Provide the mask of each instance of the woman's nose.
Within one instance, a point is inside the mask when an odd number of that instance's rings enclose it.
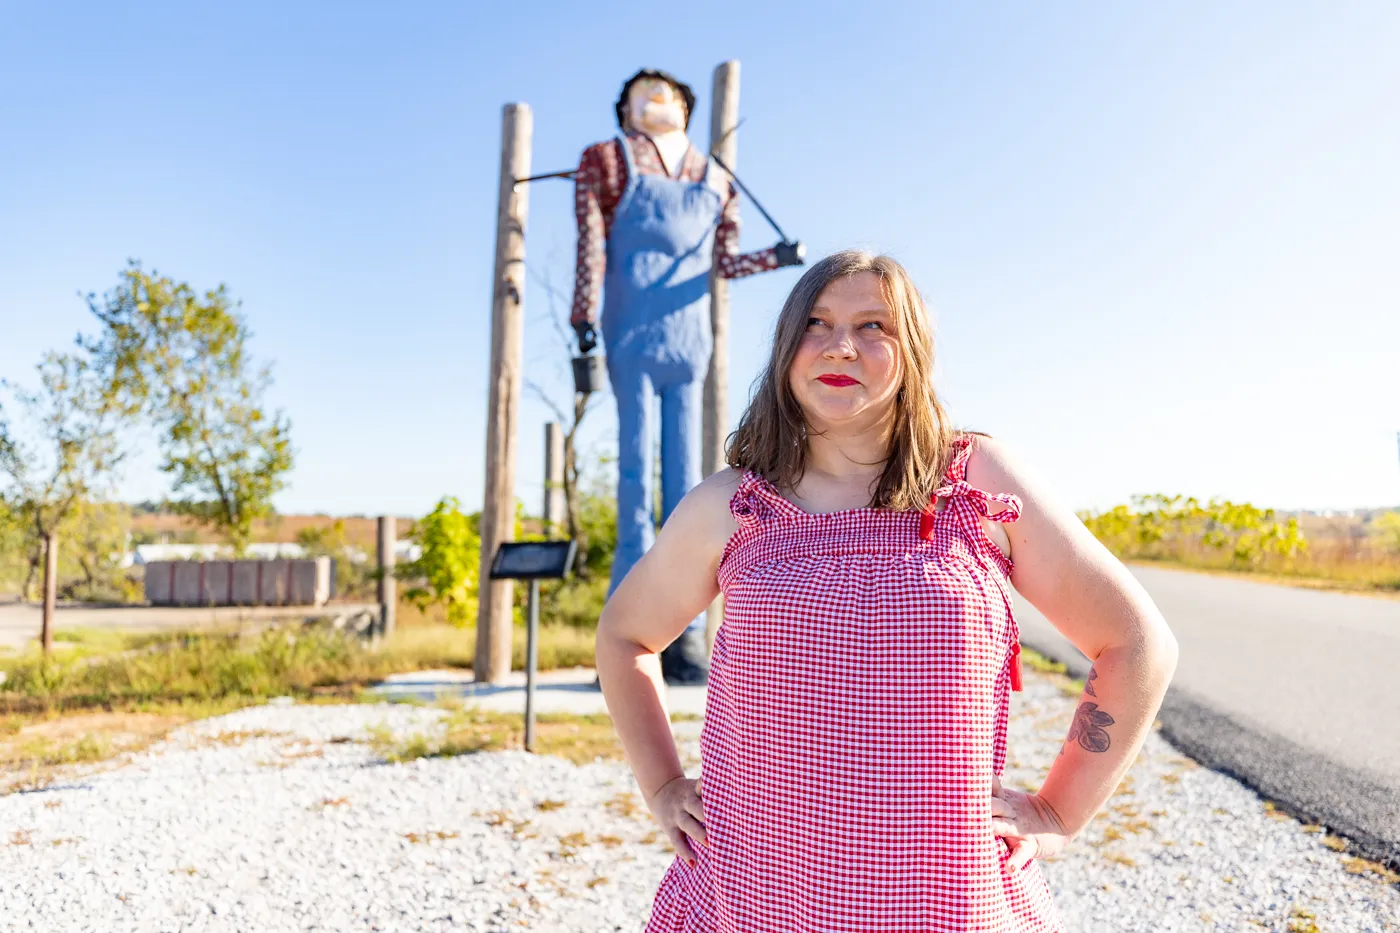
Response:
[[[855,357],[854,342],[847,331],[839,329],[832,333],[831,337],[828,341],[823,354],[829,358],[836,358],[849,359]]]

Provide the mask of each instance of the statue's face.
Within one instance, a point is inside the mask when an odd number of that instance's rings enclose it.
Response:
[[[658,135],[684,129],[686,124],[685,103],[679,92],[670,82],[655,78],[642,78],[629,88],[628,103],[629,122],[632,128],[651,135]]]

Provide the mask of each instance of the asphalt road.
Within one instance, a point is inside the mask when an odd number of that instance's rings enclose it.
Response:
[[[1400,867],[1400,601],[1324,592],[1158,568],[1132,567],[1175,633],[1181,650],[1177,671],[1160,715],[1163,735],[1199,762],[1236,777],[1304,820],[1319,822],[1352,839],[1367,856]],[[1077,677],[1088,671],[1088,661],[1044,617],[1018,596],[1016,605],[1024,644],[1068,665]]]
[[[59,606],[55,614],[55,631],[82,629],[100,629],[145,632],[168,630],[191,630],[260,621],[374,607],[343,604],[316,609],[279,607],[169,608],[140,607],[98,608],[83,606]],[[38,606],[11,602],[0,604],[0,646],[18,650],[39,636],[42,615]]]

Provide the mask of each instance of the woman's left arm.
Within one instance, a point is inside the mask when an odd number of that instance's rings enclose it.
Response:
[[[1178,643],[1141,584],[1092,534],[1075,514],[1057,502],[1028,470],[995,441],[979,436],[968,466],[968,483],[989,492],[1010,492],[1022,498],[1021,519],[1004,527],[1010,542],[1013,586],[1092,662],[1065,744],[1031,805],[1046,804],[1059,819],[1066,837],[1078,836],[1111,796],[1147,737],[1177,664]]]

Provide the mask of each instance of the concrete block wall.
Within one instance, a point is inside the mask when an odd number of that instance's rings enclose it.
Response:
[[[225,561],[158,561],[145,564],[145,597],[150,604],[165,606],[321,606],[329,600],[331,587],[331,560],[327,556],[310,559],[247,560]]]

